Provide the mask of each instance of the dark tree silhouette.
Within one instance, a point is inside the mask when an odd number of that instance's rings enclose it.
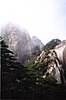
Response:
[[[2,95],[2,98],[6,99],[7,97],[7,99],[10,98],[18,98],[17,94],[19,94],[16,92],[20,91],[20,88],[23,89],[23,88],[19,87],[22,85],[20,85],[25,76],[26,75],[24,69],[24,67],[18,62],[17,61],[14,56],[13,52],[8,49],[8,46],[7,46],[2,38],[0,38],[1,45],[0,49],[1,47],[1,75],[2,89],[2,93],[1,91]]]

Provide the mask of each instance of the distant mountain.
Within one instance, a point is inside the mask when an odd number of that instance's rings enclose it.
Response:
[[[38,50],[39,50],[40,47],[41,49],[43,45],[42,42],[38,39],[36,39],[38,38],[34,36],[31,40],[31,38],[29,34],[25,29],[21,29],[18,27],[12,24],[7,24],[9,25],[5,25],[7,26],[3,28],[1,32],[1,36],[5,39],[4,40],[9,47],[10,50],[12,50],[19,61],[22,62],[27,59],[29,59],[32,55],[34,53]],[[36,40],[36,42],[32,41],[35,40]],[[36,46],[38,45],[38,49]]]
[[[5,28],[4,27],[1,33],[1,34],[4,39],[6,43],[9,47],[9,49],[13,51],[15,55],[19,60],[20,61],[22,61],[30,57],[32,54],[34,47],[34,45],[28,32],[24,29],[20,30],[19,28],[12,24],[8,24]]]
[[[57,45],[61,43],[61,40],[57,39],[53,39],[47,43],[44,47],[43,49],[45,50],[49,50],[52,49]]]
[[[40,39],[38,39],[35,35],[34,37],[33,35],[32,40],[35,46],[37,46],[41,49],[42,49],[44,45]]]

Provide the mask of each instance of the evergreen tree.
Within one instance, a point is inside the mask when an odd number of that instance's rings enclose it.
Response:
[[[1,46],[0,45],[1,53],[1,75],[2,89],[2,93],[1,91],[2,95],[2,98],[6,99],[7,97],[7,99],[10,98],[15,98],[16,97],[17,99],[17,95],[18,93],[17,92],[21,89],[19,88],[24,89],[20,87],[22,86],[20,85],[25,76],[25,74],[24,67],[18,62],[17,61],[14,56],[13,52],[8,49],[8,46],[7,46],[2,38],[0,38]]]

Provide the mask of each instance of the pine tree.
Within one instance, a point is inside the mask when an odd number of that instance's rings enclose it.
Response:
[[[14,56],[13,52],[8,49],[8,46],[7,46],[2,38],[0,38],[1,46],[0,45],[1,53],[1,76],[2,90],[1,89],[2,93],[1,91],[2,95],[3,100],[4,99],[8,98],[6,99],[13,98],[18,98],[18,94],[17,96],[18,93],[16,92],[20,91],[20,88],[23,92],[23,87],[21,87],[24,77],[26,76],[25,71],[23,66],[18,62],[17,61]]]

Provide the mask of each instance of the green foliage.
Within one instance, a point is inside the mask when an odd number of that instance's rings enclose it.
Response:
[[[43,50],[47,51],[51,49],[52,49],[61,42],[59,39],[54,39],[52,40],[45,45],[43,49]]]
[[[5,45],[4,40],[1,40],[1,66],[2,66],[1,71],[2,69],[1,73],[2,91],[2,99],[10,99],[25,100],[45,100],[43,99],[48,100],[62,100],[62,97],[65,100],[66,100],[66,86],[64,85],[56,85],[55,82],[54,78],[47,76],[44,80],[42,77],[43,74],[42,69],[45,72],[47,69],[48,60],[46,60],[43,62],[35,64],[34,62],[34,58],[35,60],[36,58],[35,54],[34,56],[35,57],[30,60],[24,63],[25,67],[18,62],[17,61],[14,56],[13,52],[9,50],[7,45]]]
[[[51,76],[48,75],[44,80],[47,85],[47,83],[51,84],[55,84],[56,82],[55,78]]]

